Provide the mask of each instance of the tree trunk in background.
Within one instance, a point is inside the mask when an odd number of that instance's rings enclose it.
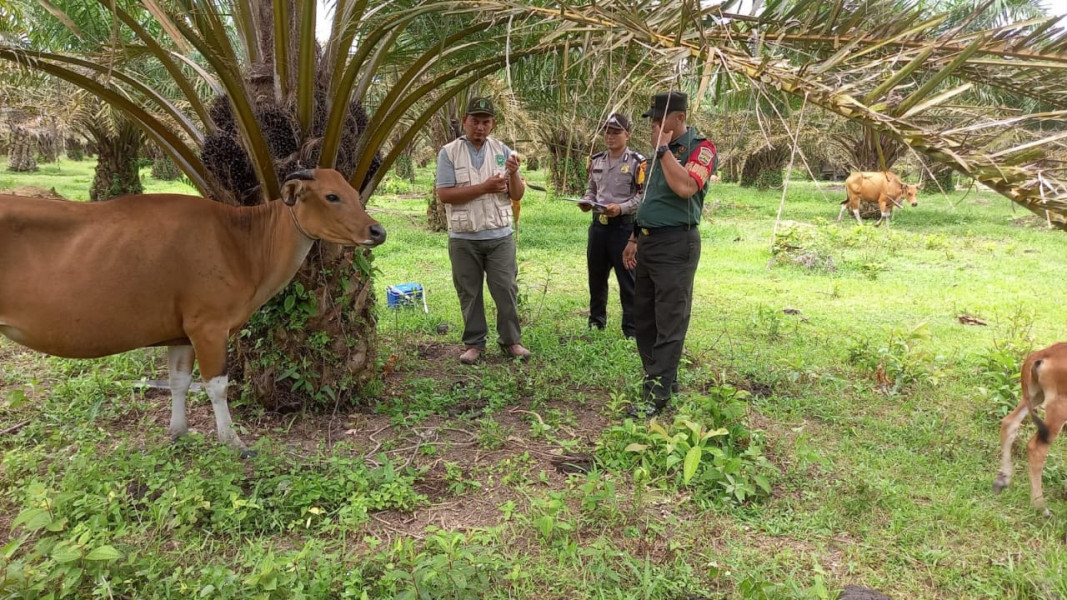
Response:
[[[377,335],[369,250],[346,248],[320,241],[313,246],[308,259],[288,286],[252,317],[236,341],[229,372],[232,377],[245,383],[256,403],[270,410],[290,412],[310,407],[326,408],[355,401],[376,373]]]
[[[339,247],[318,240],[291,283],[255,313],[234,340],[228,371],[250,400],[266,408],[279,411],[335,409],[338,405],[350,405],[377,393],[377,325],[373,309],[375,303],[370,250]],[[317,164],[330,106],[329,75],[320,70],[313,96],[314,118],[309,131],[302,131],[295,114],[295,103],[276,95],[273,47],[268,38],[260,38],[262,61],[249,68],[246,79],[250,103],[280,179]],[[205,137],[200,158],[229,194],[219,202],[256,205],[276,198],[264,198],[250,160],[240,141],[230,99],[221,95],[212,102],[209,112],[219,129]],[[369,123],[369,116],[358,102],[349,103],[335,169],[349,178],[359,157],[353,152]],[[273,3],[269,0],[255,2],[257,28],[273,32],[274,23]],[[356,188],[361,190],[379,168],[380,158],[376,152],[365,181]],[[297,15],[296,3],[289,0],[289,16]],[[295,90],[296,64],[288,70]],[[369,199],[361,193],[363,204]]]
[[[81,140],[73,137],[68,137],[65,142],[65,149],[67,158],[74,161],[79,161],[84,160],[86,153],[85,143]]]
[[[853,171],[877,171],[890,170],[903,154],[906,148],[902,143],[886,136],[876,136],[872,129],[864,127],[862,136],[858,138],[843,136],[836,136],[831,139],[841,147],[850,159],[849,168]],[[879,155],[879,145],[884,159],[884,168]]]
[[[429,227],[432,231],[439,232],[447,230],[447,217],[444,204],[439,202],[436,187],[431,190],[431,197],[427,209],[427,219]]]
[[[142,138],[142,132],[131,122],[122,118],[118,124],[118,134],[113,134],[100,128],[92,131],[98,153],[95,176],[90,192],[90,201],[101,201],[129,194],[139,194],[144,192],[139,173],[139,160]]]
[[[48,117],[49,123],[46,129],[41,132],[38,141],[38,160],[43,163],[52,163],[57,162],[62,151],[63,138],[60,135],[55,117]]]
[[[941,192],[948,193],[955,190],[955,171],[951,168],[940,165],[930,165],[930,171],[933,181],[926,182],[926,189]]]
[[[183,174],[174,161],[167,156],[164,155],[154,159],[151,171],[152,177],[158,180],[165,181],[171,181],[179,179]]]
[[[463,134],[461,126],[456,116],[458,113],[457,100],[453,100],[435,116],[431,122],[430,142],[436,153],[446,144],[456,139]],[[442,232],[447,230],[447,219],[444,205],[438,201],[436,189],[436,175],[435,175],[426,214],[429,230],[436,232]]]
[[[744,187],[754,187],[761,189],[780,188],[783,182],[783,170],[790,155],[790,148],[784,147],[773,147],[762,149],[750,155],[746,160],[740,176],[740,185]]]
[[[551,183],[558,194],[579,195],[585,192],[588,182],[588,166],[592,150],[591,144],[572,136],[570,132],[556,131],[549,140],[544,140],[548,148],[549,154],[549,170]]]
[[[7,167],[9,171],[20,172],[27,172],[39,170],[35,159],[37,142],[36,138],[27,129],[12,124],[10,151]]]

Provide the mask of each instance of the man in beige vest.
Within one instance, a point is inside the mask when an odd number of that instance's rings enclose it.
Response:
[[[449,250],[454,284],[458,294],[464,322],[462,364],[475,364],[485,349],[488,331],[484,308],[483,281],[488,287],[497,309],[497,343],[509,357],[526,360],[531,354],[521,343],[521,330],[517,308],[517,267],[513,225],[512,201],[518,202],[524,194],[525,186],[518,173],[520,162],[518,155],[500,141],[489,136],[495,125],[495,110],[489,98],[471,98],[462,123],[466,135],[444,146],[439,152],[436,170],[436,187],[439,201],[445,205],[449,232]]]

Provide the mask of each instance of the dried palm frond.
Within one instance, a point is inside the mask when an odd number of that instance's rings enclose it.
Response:
[[[975,179],[1061,227],[1067,226],[1067,166],[1061,160],[1067,139],[1063,124],[1067,116],[1067,34],[1048,17],[983,28],[980,23],[1003,23],[999,18],[981,18],[989,3],[973,14],[931,12],[920,2],[821,0],[769,1],[758,17],[729,11],[737,2],[709,5],[690,0],[633,5],[612,0],[592,4],[564,2],[549,10],[512,2],[476,2],[483,10],[490,5],[499,13],[527,19],[533,28],[558,23],[558,35],[584,33],[597,39],[589,47],[605,46],[608,31],[613,43],[630,43],[655,51],[663,81],[677,85],[706,79],[709,65],[733,77],[740,76],[769,95],[780,93],[794,96],[857,123]],[[990,106],[988,98],[998,93],[1009,102]]]

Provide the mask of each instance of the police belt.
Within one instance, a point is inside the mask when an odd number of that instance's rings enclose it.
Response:
[[[652,236],[663,235],[694,230],[698,229],[698,225],[694,224],[687,225],[683,225],[658,227],[653,228],[649,227],[643,227],[639,226],[635,227],[635,233],[645,236]]]
[[[622,215],[615,217],[609,217],[602,213],[601,214],[595,215],[593,219],[593,224],[597,224],[607,226],[612,226],[629,225],[633,223],[634,219],[633,215]]]

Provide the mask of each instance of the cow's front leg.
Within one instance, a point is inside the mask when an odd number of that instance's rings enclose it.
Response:
[[[875,224],[876,227],[880,226],[886,219],[887,212],[887,208],[886,197],[882,194],[878,199],[878,203],[880,214],[879,218]]]
[[[248,457],[253,454],[241,440],[233,427],[226,396],[228,381],[226,373],[226,329],[217,332],[213,329],[206,334],[193,339],[201,374],[205,383],[215,416],[218,440],[238,450],[243,458]]]
[[[194,350],[192,346],[169,346],[168,351],[168,370],[169,382],[172,398],[172,411],[169,430],[170,437],[175,440],[188,432],[186,412],[187,395],[192,381],[192,374],[194,358]]]

